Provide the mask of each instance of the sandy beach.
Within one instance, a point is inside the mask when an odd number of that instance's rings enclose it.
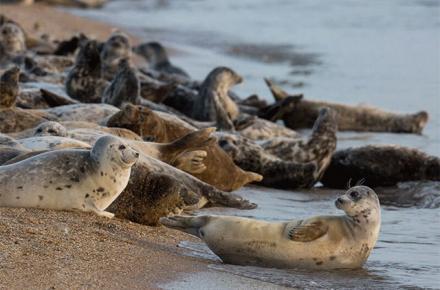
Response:
[[[122,220],[101,218],[94,215],[75,212],[61,212],[41,210],[0,208],[0,289],[94,289],[98,288],[117,289],[123,288],[138,289],[154,289],[160,283],[175,279],[181,273],[187,273],[204,270],[207,265],[199,260],[182,255],[177,245],[181,239],[193,239],[187,235],[161,227],[157,228],[149,227]],[[53,7],[36,4],[28,6],[0,5],[1,12],[21,24],[29,34],[36,36],[43,32],[48,33],[55,38],[63,39],[81,31],[85,31],[103,41],[111,32],[113,27],[71,15]]]

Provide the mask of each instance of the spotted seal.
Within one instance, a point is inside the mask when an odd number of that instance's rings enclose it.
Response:
[[[336,207],[344,211],[345,215],[335,216],[317,216],[301,220],[293,220],[285,222],[269,222],[246,218],[227,216],[201,216],[195,217],[177,216],[159,219],[161,223],[165,226],[183,231],[196,236],[203,240],[213,252],[221,258],[224,263],[281,268],[301,268],[324,269],[359,268],[364,264],[377,241],[379,234],[381,222],[380,204],[376,194],[372,189],[365,186],[357,186],[350,189],[335,201]]]
[[[98,140],[92,150],[77,150],[71,149],[52,151],[35,156],[16,163],[0,167],[0,206],[7,207],[23,207],[42,208],[62,210],[74,210],[90,211],[102,216],[113,218],[113,214],[104,211],[118,196],[127,185],[131,172],[131,168],[138,158],[139,154],[124,144],[120,139],[110,136],[104,136]]]

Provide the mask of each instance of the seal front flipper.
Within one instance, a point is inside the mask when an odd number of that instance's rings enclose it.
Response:
[[[257,206],[257,204],[253,203],[248,200],[245,199],[240,196],[233,193],[225,192],[217,190],[215,190],[206,194],[207,197],[211,204],[215,206],[216,205],[242,209],[255,209]]]
[[[321,237],[327,233],[329,228],[327,224],[320,220],[307,220],[305,221],[301,220],[295,225],[287,232],[287,236],[290,240],[298,242],[310,242],[317,239]]]

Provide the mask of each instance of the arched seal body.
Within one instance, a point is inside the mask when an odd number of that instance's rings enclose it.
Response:
[[[350,182],[354,183],[363,180],[366,185],[374,187],[379,186],[392,186],[399,182],[410,181],[427,180],[440,181],[440,158],[434,156],[430,156],[418,150],[401,146],[393,145],[369,145],[364,147],[343,149],[335,152],[327,169],[321,181],[325,186],[335,188],[343,188]]]
[[[311,268],[320,269],[359,268],[365,263],[378,238],[381,220],[379,200],[373,190],[364,186],[358,186],[350,189],[342,196],[337,199],[336,206],[345,211],[345,215],[339,216],[318,216],[302,220],[294,220],[286,222],[270,222],[238,217],[216,216],[208,216],[190,217],[178,216],[160,219],[162,224],[194,235],[202,239],[214,253],[218,255],[225,263],[282,268]]]
[[[143,137],[153,137],[156,142],[165,143],[171,142],[197,130],[196,128],[179,119],[178,117],[161,112],[159,113],[143,107],[131,105],[126,105],[120,112],[112,116],[107,123],[107,126],[127,128]],[[201,180],[222,190],[229,191],[237,189],[250,182],[256,182],[261,180],[261,176],[252,172],[245,171],[235,165],[229,156],[217,145],[214,144],[203,149],[208,153],[204,162],[206,169],[201,173],[193,175]]]
[[[41,154],[10,165],[0,167],[0,206],[9,207],[27,207],[63,210],[75,209],[85,211],[91,211],[103,216],[112,217],[113,215],[104,211],[117,197],[127,185],[131,171],[131,166],[137,161],[138,153],[127,146],[116,137],[106,136],[98,140],[92,150],[58,150]]]

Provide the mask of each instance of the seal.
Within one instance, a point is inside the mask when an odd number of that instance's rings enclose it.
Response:
[[[372,187],[381,186],[393,186],[400,182],[411,181],[420,181],[425,180],[440,181],[440,159],[436,156],[431,156],[416,149],[395,145],[369,145],[356,148],[349,148],[336,151],[321,181],[326,187],[337,188],[343,188],[350,182],[357,182],[361,180],[367,185]]]
[[[125,142],[140,153],[141,153],[160,160],[188,173],[202,173],[206,168],[203,162],[207,155],[203,149],[212,145],[217,140],[210,135],[216,128],[208,128],[190,133],[170,143],[163,143],[145,142],[138,138],[130,138]],[[105,127],[97,128],[89,128],[68,130],[58,122],[46,122],[39,125],[35,130],[34,137],[14,141],[19,145],[30,150],[53,150],[63,148],[87,148],[95,143],[97,139],[106,134],[112,133],[119,137],[132,137],[137,135],[128,130],[121,128],[109,128]]]
[[[22,131],[26,129],[32,128],[43,122],[47,121],[50,119],[48,115],[34,110],[26,110],[15,107],[18,95],[20,91],[18,82],[20,71],[16,66],[3,73],[0,79],[0,132],[5,133],[10,133]]]
[[[238,134],[233,134],[225,132],[218,133],[220,147],[227,152],[237,165],[246,170],[250,170],[258,173],[264,176],[262,183],[270,187],[287,188],[310,187],[319,180],[330,162],[331,157],[336,148],[336,135],[337,127],[334,113],[331,109],[322,108],[320,115],[316,121],[311,135],[307,138],[275,138],[257,143]]]
[[[19,78],[20,70],[18,67],[14,66],[3,73],[0,78],[0,108],[9,108],[14,107],[19,93]]]
[[[197,131],[195,127],[178,118],[177,116],[161,112],[153,111],[147,108],[130,104],[126,104],[121,111],[110,117],[106,125],[112,127],[126,128],[138,134],[143,138],[152,137],[156,142],[165,143],[172,142],[182,137],[187,134]],[[204,161],[206,168],[202,173],[192,175],[203,181],[225,191],[231,191],[239,188],[248,183],[261,181],[262,176],[253,172],[245,171],[235,165],[231,158],[216,144],[212,145],[202,149],[208,153]]]
[[[275,138],[262,142],[260,145],[266,152],[276,156],[285,160],[301,163],[316,162],[318,167],[318,173],[317,180],[319,180],[330,163],[333,154],[336,149],[337,141],[337,127],[336,114],[334,110],[327,108],[322,108],[316,121],[313,127],[311,135],[306,138],[298,138],[294,139],[286,138]]]
[[[15,140],[18,144],[31,151],[54,150],[69,148],[90,148],[91,146],[87,143],[74,139],[65,137],[51,136],[38,136],[22,139]]]
[[[114,77],[118,69],[118,65],[121,59],[131,59],[131,48],[130,41],[127,35],[120,31],[114,31],[103,45],[102,50],[100,54],[100,58],[102,63],[101,68],[102,75],[106,80],[111,81]]]
[[[231,120],[236,119],[239,114],[239,106],[233,101],[229,95],[229,91],[231,87],[242,82],[242,77],[230,68],[224,67],[217,67],[210,72],[200,86],[198,93],[187,90],[183,92],[180,90],[176,90],[174,94],[170,94],[164,101],[165,104],[176,109],[186,115],[198,121],[216,121],[216,113],[215,102],[218,98],[218,101],[227,113]]]
[[[118,68],[117,72],[113,80],[109,86],[105,89],[102,98],[102,102],[105,103],[110,104],[117,107],[121,106],[123,102],[127,102],[131,103],[136,104],[140,95],[140,86],[139,79],[137,78],[135,69],[131,65],[129,59],[125,58],[119,61]]]
[[[164,47],[158,42],[149,42],[147,43],[143,43],[138,45],[133,48],[133,51],[146,59],[148,63],[149,67],[157,71],[165,74],[176,75],[185,79],[189,79],[190,78],[187,72],[180,68],[172,64],[169,59],[168,55]]]
[[[64,105],[51,108],[43,109],[27,110],[27,111],[40,114],[46,117],[46,119],[58,121],[58,122],[65,121],[77,121],[97,123],[101,123],[106,122],[107,119],[119,111],[119,109],[111,105],[107,104],[95,104],[77,103],[79,104]]]
[[[203,240],[212,251],[221,258],[224,263],[267,267],[284,268],[336,269],[343,268],[359,268],[365,263],[379,236],[381,221],[380,204],[376,194],[372,189],[365,186],[357,186],[350,189],[335,202],[337,208],[343,210],[346,214],[339,216],[317,216],[302,220],[293,220],[285,222],[269,222],[246,218],[227,216],[201,216],[195,217],[177,216],[159,219],[161,223],[168,227],[180,230],[198,237]]]
[[[333,109],[337,112],[337,116],[338,130],[343,131],[376,132],[410,133],[421,134],[429,118],[427,111],[420,111],[413,114],[400,114],[385,111],[379,108],[364,106],[352,106],[335,103],[326,102],[303,99],[293,106],[288,109],[284,106],[279,106],[279,110],[276,115],[278,119],[283,120],[287,127],[292,129],[311,128],[317,117],[321,108],[326,107]],[[280,102],[284,101],[283,96],[279,96]],[[274,92],[273,83],[270,91]],[[277,90],[283,90],[278,87]],[[274,118],[270,120],[276,121]]]
[[[150,225],[156,225],[160,217],[166,216],[184,211],[190,211],[202,208],[208,206],[214,206],[229,207],[241,209],[254,209],[257,205],[248,201],[237,194],[225,192],[163,162],[157,159],[142,154],[137,163],[133,166],[132,171],[128,185],[117,200],[110,206],[108,210],[114,213],[118,217],[129,219],[135,222]]]
[[[60,150],[43,153],[16,163],[0,167],[0,206],[9,207],[46,208],[46,209],[91,211],[99,215],[111,218],[114,214],[104,211],[118,196],[127,185],[130,175],[132,166],[138,158],[139,153],[130,148],[119,139],[111,136],[104,136],[98,140],[92,150]]]
[[[3,49],[8,55],[13,56],[17,55],[26,51],[26,42],[25,35],[24,31],[20,27],[20,26],[12,22],[7,22],[0,26],[0,45]]]
[[[97,42],[93,40],[89,40],[82,44],[79,52],[76,58],[75,64],[68,73],[65,85],[67,94],[72,98],[87,103],[100,103],[102,94],[108,84],[105,80],[101,78],[101,61]]]

